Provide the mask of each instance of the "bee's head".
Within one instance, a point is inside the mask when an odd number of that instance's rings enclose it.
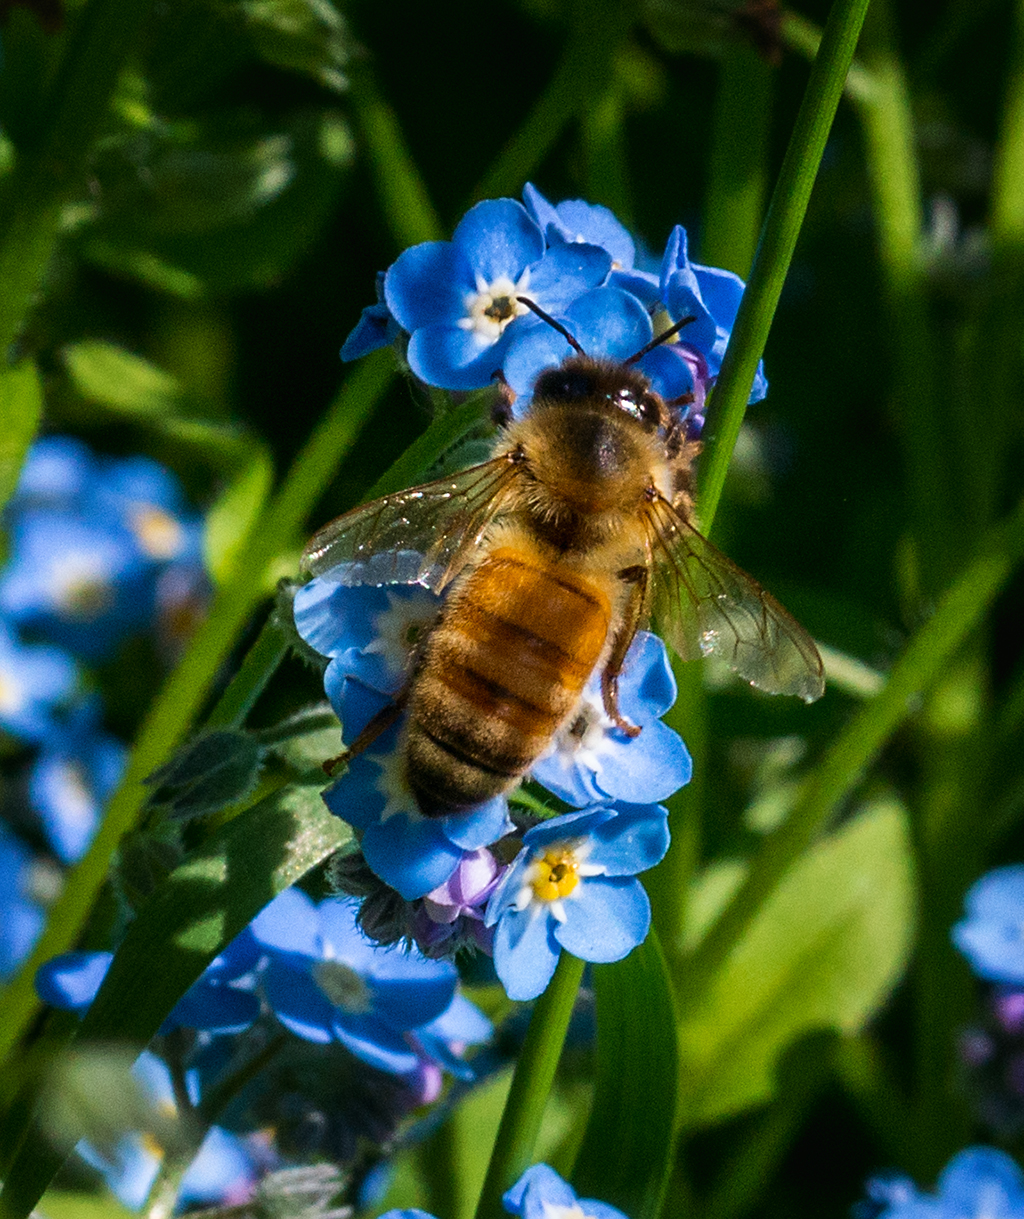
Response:
[[[649,379],[638,370],[622,362],[600,360],[584,355],[572,355],[557,367],[541,373],[535,384],[531,409],[584,407],[590,410],[610,409],[621,412],[641,425],[646,432],[654,432],[668,424],[668,411],[662,398],[652,389]]]

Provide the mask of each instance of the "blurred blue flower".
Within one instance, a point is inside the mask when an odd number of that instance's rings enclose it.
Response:
[[[28,742],[39,742],[51,734],[57,721],[57,712],[72,702],[78,688],[79,674],[74,660],[64,650],[45,644],[22,644],[4,621],[0,618],[0,727],[13,736]]]
[[[66,721],[55,726],[42,740],[42,748],[33,763],[29,775],[29,798],[55,855],[64,864],[74,863],[84,854],[98,825],[105,804],[119,781],[124,768],[127,752],[123,744],[102,730],[99,724],[100,707],[97,699],[86,699],[72,710]]]
[[[405,250],[385,274],[385,299],[391,314],[410,335],[407,358],[414,373],[429,384],[455,391],[486,387],[502,366],[517,330],[511,323],[529,312],[516,295],[526,294],[548,312],[559,312],[583,292],[605,281],[612,262],[606,251],[586,243],[560,244],[547,250],[541,229],[520,203],[510,199],[486,200],[471,208],[457,226],[451,242],[429,242]]]
[[[939,1177],[935,1194],[920,1192],[911,1180],[902,1176],[879,1177],[868,1182],[867,1192],[872,1204],[872,1213],[880,1219],[1022,1219],[1024,1215],[1024,1175],[1016,1164],[1004,1151],[980,1146],[966,1149],[954,1156]]]
[[[667,798],[690,780],[693,765],[682,739],[659,719],[675,702],[676,686],[665,646],[657,636],[643,630],[636,635],[625,658],[619,681],[619,712],[642,731],[631,738],[607,716],[603,704],[600,673],[595,674],[587,684],[573,722],[559,733],[550,752],[533,766],[532,777],[563,800],[577,808],[613,799],[645,804]]]
[[[178,1027],[186,1027],[213,1033],[236,1033],[250,1027],[260,1013],[260,1001],[254,992],[255,980],[252,971],[259,957],[259,950],[250,932],[246,930],[226,947],[210,964],[177,1003],[159,1031],[165,1034]],[[113,953],[98,951],[75,951],[59,955],[40,966],[35,977],[36,991],[42,1000],[54,1007],[83,1014],[92,1003],[113,958]]]
[[[591,1199],[579,1199],[570,1185],[546,1164],[537,1164],[528,1169],[519,1180],[503,1196],[503,1203],[507,1213],[527,1219],[626,1219],[622,1211],[605,1203]]]
[[[562,948],[584,961],[607,963],[621,959],[646,938],[650,922],[650,907],[646,893],[634,874],[654,866],[665,854],[669,841],[666,809],[660,806],[619,804],[558,816],[535,826],[524,835],[522,849],[492,895],[486,913],[486,924],[495,927],[493,964],[510,998],[522,1001],[535,998],[548,986]]]
[[[466,853],[491,844],[511,830],[506,797],[499,796],[469,811],[443,816],[424,816],[406,778],[401,736],[403,725],[401,721],[379,736],[372,746],[352,758],[344,775],[322,794],[328,808],[361,832],[360,845],[364,858],[374,873],[409,901],[426,895],[450,879]]]
[[[76,512],[41,510],[19,515],[11,525],[11,559],[0,577],[0,610],[25,630],[92,662],[107,658],[128,635],[143,628],[152,616],[153,586],[149,565],[130,533],[118,522],[94,509],[87,515]]]
[[[108,658],[125,637],[149,625],[153,615],[159,575],[176,564],[201,567],[202,521],[189,510],[179,481],[170,471],[146,457],[101,458],[73,438],[54,436],[38,441],[30,452],[18,488],[7,511],[13,551],[0,581],[0,608],[22,627],[91,661]]]
[[[951,935],[956,946],[966,957],[975,973],[987,981],[1024,985],[1024,865],[1012,865],[993,870],[978,880],[968,891],[965,898],[966,916],[953,927]]]
[[[0,820],[0,981],[8,978],[29,954],[42,930],[45,919],[44,911],[32,894],[34,861],[31,853]]]
[[[251,1198],[261,1171],[260,1158],[251,1151],[244,1140],[214,1125],[208,1132],[182,1180],[177,1199],[178,1208],[199,1204],[207,1206],[238,1206]],[[102,1174],[112,1193],[129,1209],[138,1210],[143,1207],[156,1180],[165,1152],[151,1133],[134,1130],[121,1136],[106,1155],[83,1139],[75,1148],[80,1157]],[[131,1071],[155,1110],[166,1114],[175,1110],[174,1093],[168,1068],[155,1054],[144,1050]]]
[[[322,1044],[337,1040],[364,1062],[397,1075],[416,1070],[419,1059],[407,1036],[409,1031],[430,1023],[447,1009],[454,996],[458,977],[451,963],[426,960],[419,952],[380,947],[369,941],[356,924],[356,903],[328,897],[318,905],[298,889],[287,889],[271,902],[251,924],[254,938],[266,955],[261,965],[262,990],[277,1019],[299,1037]]]

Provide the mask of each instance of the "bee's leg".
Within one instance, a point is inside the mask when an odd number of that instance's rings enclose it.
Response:
[[[517,396],[515,392],[506,380],[502,371],[498,370],[492,378],[498,388],[498,395],[491,409],[492,420],[496,426],[504,429],[513,421],[513,406]]]
[[[602,675],[602,697],[606,713],[616,726],[631,738],[638,736],[642,729],[621,715],[618,705],[618,679],[627,653],[640,624],[646,599],[648,580],[648,568],[644,565],[636,565],[620,570],[618,578],[629,585],[629,596],[623,623],[613,640],[612,649]]]
[[[358,735],[354,741],[339,754],[322,762],[322,769],[332,778],[340,767],[368,748],[399,719],[405,708],[408,701],[409,688],[408,683],[398,694],[393,701],[378,712]]]

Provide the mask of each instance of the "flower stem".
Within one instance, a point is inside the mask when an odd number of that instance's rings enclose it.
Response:
[[[584,962],[562,950],[551,984],[536,1002],[523,1047],[518,1060],[476,1213],[477,1219],[499,1219],[504,1213],[501,1202],[502,1195],[532,1163],[538,1134],[585,966]]]
[[[835,0],[823,36],[774,192],[747,287],[743,297],[708,412],[704,433],[705,449],[700,468],[699,517],[705,533],[710,529],[724,486],[728,466],[742,422],[758,361],[762,354],[828,136],[868,5],[868,0]]]

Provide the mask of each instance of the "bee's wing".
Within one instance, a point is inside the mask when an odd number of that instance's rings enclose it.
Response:
[[[666,640],[684,660],[714,653],[752,685],[769,693],[793,694],[811,703],[824,693],[823,664],[814,642],[796,620],[761,586],[707,541],[663,498],[650,505],[651,548],[654,571],[653,611]]]
[[[439,593],[462,566],[486,528],[507,503],[505,494],[517,474],[517,467],[504,455],[453,475],[385,497],[359,507],[330,522],[314,535],[302,555],[301,570],[317,576],[343,563],[351,564],[342,581],[345,585],[419,583]]]

